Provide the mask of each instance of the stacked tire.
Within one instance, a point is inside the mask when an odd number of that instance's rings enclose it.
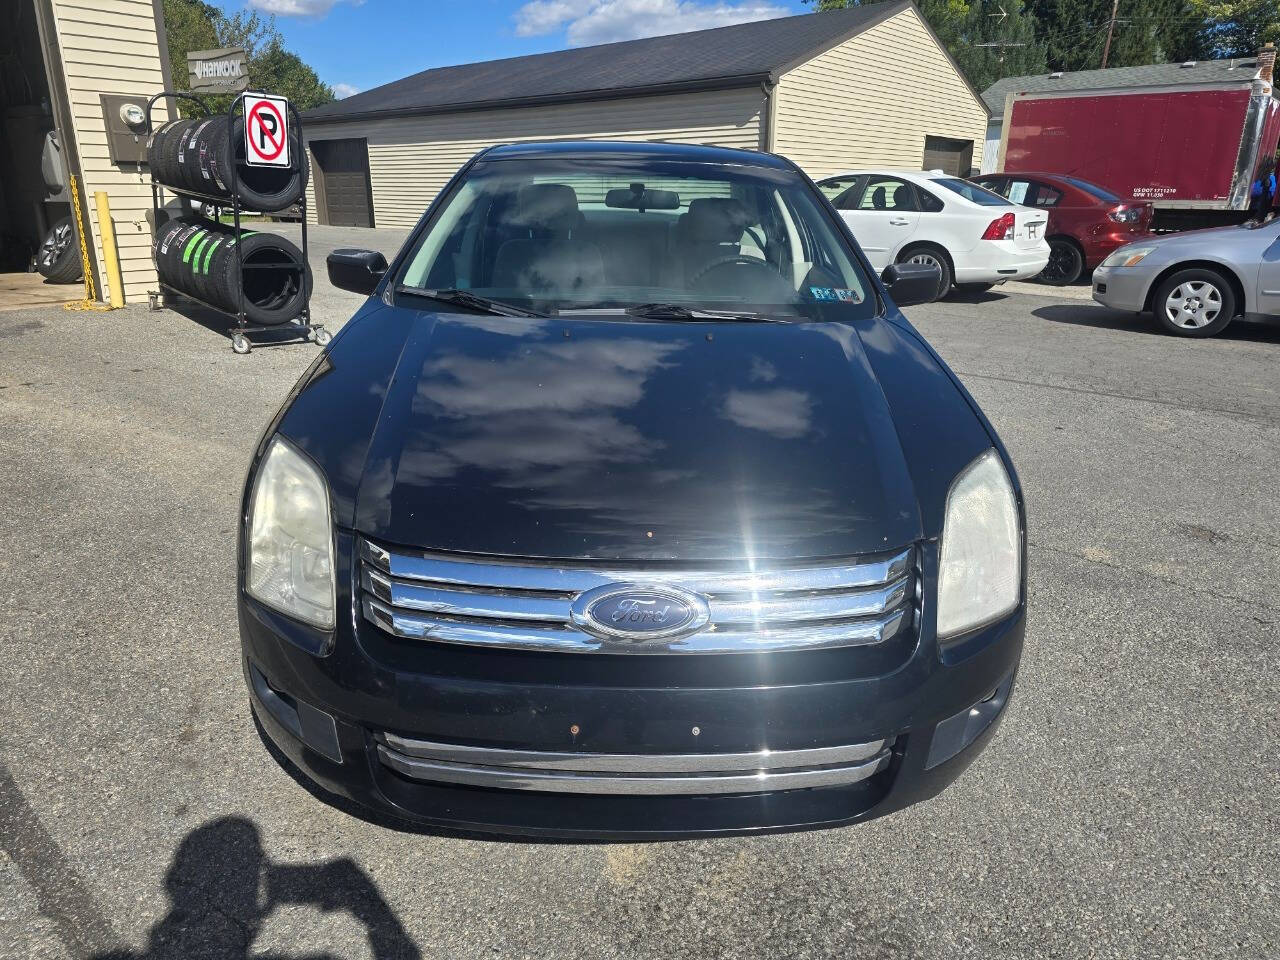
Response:
[[[236,192],[242,209],[264,212],[280,211],[301,200],[307,184],[308,163],[295,125],[290,131],[288,150],[295,163],[288,168],[250,166],[245,163],[244,125],[226,116],[177,119],[156,130],[148,143],[148,162],[154,179],[163,185],[199,193],[231,202],[232,166],[236,165]]]
[[[160,281],[167,286],[225,312],[236,313],[240,305],[240,293],[243,288],[245,318],[255,325],[272,326],[289,322],[300,316],[310,296],[312,277],[301,251],[291,241],[274,234],[243,231],[237,236],[234,228],[198,217],[181,217],[167,221],[157,233],[153,253]],[[244,269],[239,268],[236,251],[238,245]]]

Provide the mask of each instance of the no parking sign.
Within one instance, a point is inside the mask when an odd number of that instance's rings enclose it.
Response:
[[[245,129],[246,161],[249,165],[284,167],[290,166],[288,143],[288,100],[283,97],[246,94],[243,99]]]

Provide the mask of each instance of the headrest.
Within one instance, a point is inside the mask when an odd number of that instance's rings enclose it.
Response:
[[[576,229],[579,221],[578,201],[575,190],[568,185],[555,183],[538,183],[524,186],[519,190],[517,206],[517,218],[522,225],[535,229],[566,232]]]
[[[750,219],[745,206],[739,200],[731,198],[697,198],[689,203],[688,220],[690,234],[695,240],[711,243],[736,243],[740,241],[744,230],[749,225]]]
[[[908,185],[903,184],[895,188],[893,195],[893,203],[895,208],[904,209],[912,206],[912,202]]]
[[[872,204],[874,209],[886,209],[886,189],[882,186],[878,186],[873,190],[872,197]]]

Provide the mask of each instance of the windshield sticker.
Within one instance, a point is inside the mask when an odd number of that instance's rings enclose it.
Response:
[[[835,288],[834,292],[839,301],[843,302],[858,303],[862,302],[862,298],[857,291],[845,288]]]
[[[814,300],[819,301],[833,301],[837,300],[836,291],[829,287],[811,286],[809,289]]]

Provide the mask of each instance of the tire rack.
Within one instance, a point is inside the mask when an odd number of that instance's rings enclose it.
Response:
[[[238,310],[233,313],[160,281],[158,291],[148,291],[151,310],[160,310],[160,296],[178,296],[218,313],[236,318],[231,348],[238,354],[248,354],[253,346],[248,334],[286,330],[294,334],[297,340],[312,339],[323,347],[333,336],[320,324],[311,322],[310,292],[306,284],[306,271],[309,261],[307,226],[307,198],[305,186],[299,201],[301,209],[301,241],[302,263],[298,269],[304,296],[302,311],[296,320],[269,326],[248,324],[244,308],[244,283],[238,284]],[[152,215],[153,232],[159,233],[164,190],[223,209],[230,204],[237,241],[241,235],[241,213],[267,213],[242,207],[238,193],[239,166],[246,161],[235,159],[234,138],[231,145],[230,200],[158,182],[152,173],[150,181],[153,202]],[[161,91],[148,100],[146,110],[146,134],[151,137],[154,131],[152,112],[155,102],[165,98],[189,100],[197,105],[205,118],[213,114],[203,98],[184,91]],[[247,94],[264,94],[259,90],[245,90],[235,96],[228,108],[228,135],[232,137],[237,116],[243,117],[243,97]],[[238,275],[243,278],[242,244],[235,242],[235,252]],[[301,133],[301,118],[293,103],[289,101],[291,121]],[[293,160],[301,167],[302,159],[298,157]],[[251,264],[248,269],[262,268]]]

